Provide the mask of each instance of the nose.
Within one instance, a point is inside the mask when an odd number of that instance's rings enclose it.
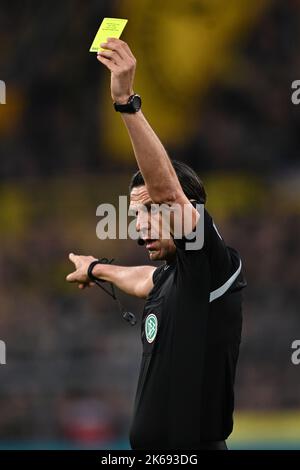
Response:
[[[136,221],[136,230],[139,234],[141,228],[140,225],[140,221],[138,216],[137,214]]]
[[[150,224],[149,217],[147,212],[143,210],[138,210],[137,214],[136,223],[136,230],[137,232],[142,234],[143,236],[143,233],[148,233],[148,232],[150,228]]]

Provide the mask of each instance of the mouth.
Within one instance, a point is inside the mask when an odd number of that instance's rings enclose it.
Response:
[[[158,240],[156,239],[148,239],[144,240],[145,242],[146,249],[148,249],[150,251],[154,251],[158,248],[157,247],[156,245]]]

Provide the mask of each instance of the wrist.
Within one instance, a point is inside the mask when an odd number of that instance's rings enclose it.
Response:
[[[107,270],[108,266],[109,265],[98,262],[96,265],[96,262],[92,268],[93,269],[90,269],[88,278],[89,277],[92,281],[93,277],[98,279],[99,280],[104,282],[109,280],[107,276]]]
[[[141,108],[142,102],[141,97],[137,94],[135,93],[131,95],[130,96],[125,103],[118,101],[120,102],[114,102],[114,105],[115,111],[122,113],[134,114],[138,112]]]
[[[118,96],[112,96],[113,102],[119,104],[127,104],[129,99],[134,93],[133,90],[131,93]]]

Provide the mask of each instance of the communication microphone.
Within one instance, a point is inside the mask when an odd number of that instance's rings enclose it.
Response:
[[[88,275],[89,279],[97,285],[116,301],[118,305],[119,310],[124,320],[128,322],[133,327],[137,322],[135,315],[131,312],[125,310],[122,304],[116,294],[115,289],[113,283],[109,283],[111,288],[111,293],[102,285],[103,281],[92,274],[93,267],[97,264],[110,264],[114,261],[113,259],[109,260],[106,258],[102,258],[92,262],[89,266],[88,271]]]
[[[136,318],[134,314],[128,311],[123,311],[123,315],[122,313],[123,318],[133,326],[135,325],[137,321]]]

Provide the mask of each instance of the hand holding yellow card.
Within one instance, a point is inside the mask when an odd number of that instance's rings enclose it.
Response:
[[[127,19],[109,18],[104,18],[96,35],[90,49],[90,52],[97,52],[104,49],[100,47],[100,43],[105,43],[108,37],[120,38],[121,35],[128,21]]]

